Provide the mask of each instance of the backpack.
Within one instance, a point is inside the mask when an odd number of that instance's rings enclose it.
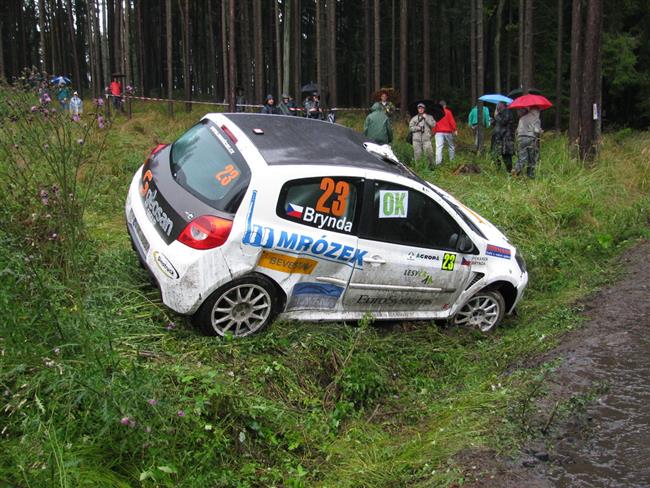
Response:
[[[409,129],[408,135],[407,133],[406,141],[407,143],[412,145],[413,143],[413,134]]]

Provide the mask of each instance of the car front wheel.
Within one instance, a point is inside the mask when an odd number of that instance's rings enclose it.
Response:
[[[271,322],[275,314],[277,298],[274,286],[268,279],[260,276],[252,276],[230,282],[215,291],[199,309],[192,319],[205,335],[216,335],[223,336],[229,332],[236,337],[243,337],[260,330]]]
[[[452,319],[452,323],[457,326],[470,327],[475,327],[484,332],[489,332],[496,328],[503,318],[505,311],[505,301],[501,293],[495,290],[481,290],[469,299],[456,314]]]

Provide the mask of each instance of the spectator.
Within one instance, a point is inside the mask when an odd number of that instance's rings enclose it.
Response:
[[[121,105],[122,85],[118,78],[114,76],[112,81],[110,84],[110,93],[113,100],[113,104],[114,108],[118,110],[121,109]]]
[[[380,102],[384,111],[389,118],[391,118],[395,111],[395,106],[389,99],[389,93],[385,90],[380,91]]]
[[[275,101],[274,96],[270,94],[266,96],[264,105],[261,110],[261,114],[265,114],[282,115],[282,111],[275,105]]]
[[[320,96],[318,92],[313,92],[312,96],[307,98],[304,103],[305,115],[308,118],[322,120],[324,119],[323,112],[320,102]]]
[[[478,148],[478,132],[477,128],[478,124],[478,107],[475,105],[471,110],[468,117],[468,123],[474,134],[474,142],[476,147]],[[489,128],[491,122],[490,118],[489,109],[483,104],[483,119],[482,123],[484,128]]]
[[[540,115],[538,108],[532,107],[533,108],[520,109],[519,113],[520,117],[517,129],[517,141],[519,148],[519,157],[515,167],[512,171],[512,176],[519,176],[524,166],[527,166],[527,176],[534,179],[537,162],[539,158],[539,147],[540,137],[542,133]]]
[[[446,102],[440,99],[439,104],[443,107],[444,113],[444,117],[437,122],[433,130],[435,135],[436,149],[436,164],[439,165],[443,163],[443,153],[444,145],[448,145],[449,157],[450,162],[454,159],[455,155],[454,137],[457,133],[457,126],[452,111],[448,108]]]
[[[424,103],[419,103],[417,106],[418,113],[409,121],[409,130],[413,135],[414,159],[417,161],[422,157],[423,153],[426,154],[430,166],[433,166],[433,150],[431,142],[432,130],[436,124],[434,118],[430,115],[425,113],[426,107]]]
[[[80,116],[83,112],[83,103],[81,99],[78,95],[78,91],[74,91],[73,95],[70,101],[70,107],[69,105],[70,112],[72,116]]]
[[[371,113],[366,117],[364,125],[364,135],[378,144],[391,144],[393,135],[392,132],[392,126],[390,120],[386,114],[380,102],[375,102],[371,109]]]
[[[293,99],[288,94],[284,93],[282,96],[282,100],[278,107],[283,115],[293,116],[297,115],[297,108],[295,103]]]
[[[515,121],[514,114],[509,110],[504,102],[499,102],[495,110],[494,117],[494,127],[491,142],[491,149],[497,168],[500,167],[502,159],[506,167],[507,172],[511,174],[512,168],[512,156],[514,152]]]
[[[236,87],[236,95],[235,99],[236,103],[236,112],[245,112],[245,105],[247,105],[247,101],[244,94],[244,90],[240,87]]]
[[[59,89],[58,91],[57,98],[63,111],[67,110],[70,99],[70,90],[62,81],[59,85]]]

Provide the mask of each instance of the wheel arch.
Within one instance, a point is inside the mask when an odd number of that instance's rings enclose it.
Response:
[[[490,290],[497,291],[503,296],[506,306],[506,313],[510,313],[512,308],[516,301],[517,295],[517,290],[515,286],[511,283],[507,281],[502,280],[491,283],[483,288],[482,290]]]

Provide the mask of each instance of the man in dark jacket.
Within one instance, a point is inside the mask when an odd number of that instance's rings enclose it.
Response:
[[[512,157],[514,153],[514,147],[515,127],[516,125],[514,115],[511,110],[509,110],[504,102],[499,102],[495,110],[494,117],[494,127],[491,142],[491,149],[497,167],[500,167],[502,159],[509,174],[512,170]]]
[[[371,113],[366,117],[364,125],[364,135],[371,139],[378,144],[390,144],[393,138],[391,121],[386,114],[380,102],[375,102],[371,108]]]
[[[264,105],[261,110],[261,114],[269,114],[282,115],[281,111],[275,104],[275,98],[270,94],[266,96]]]

